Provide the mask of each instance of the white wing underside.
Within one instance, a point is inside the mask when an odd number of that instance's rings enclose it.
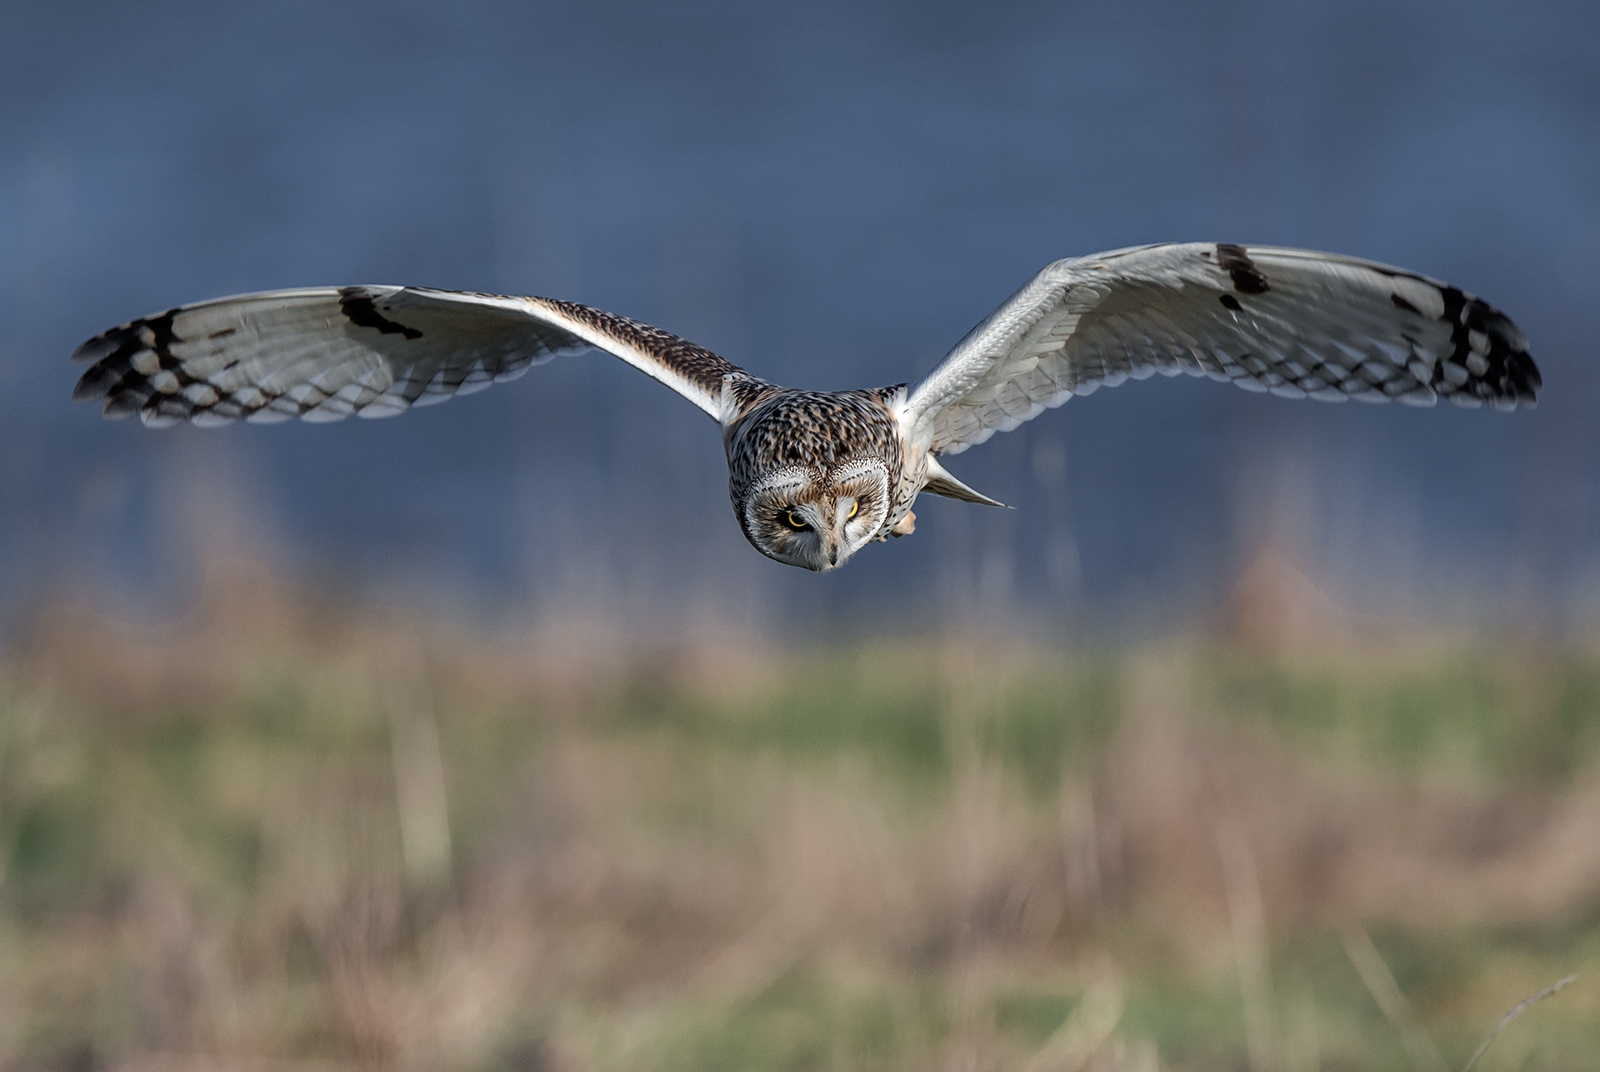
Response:
[[[188,421],[203,425],[291,420],[332,421],[351,416],[386,417],[510,380],[554,356],[594,348],[609,352],[677,391],[714,418],[720,417],[722,376],[738,369],[718,356],[663,331],[576,303],[394,286],[365,286],[274,291],[219,299],[181,307],[123,325],[85,342],[72,359],[91,366],[77,385],[75,398],[101,398],[107,416],[138,415],[149,425]]]
[[[915,441],[935,454],[956,454],[1075,396],[1155,374],[1194,374],[1288,397],[1432,404],[1440,395],[1467,406],[1488,404],[1504,410],[1534,403],[1540,382],[1520,330],[1490,306],[1447,284],[1397,269],[1348,257],[1282,248],[1191,243],[1139,247],[1057,262],[1047,267],[974,329],[910,393],[903,418]]]

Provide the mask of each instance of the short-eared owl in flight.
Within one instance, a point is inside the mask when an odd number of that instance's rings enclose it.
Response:
[[[100,399],[109,418],[137,414],[149,425],[386,417],[508,380],[557,355],[594,348],[613,354],[691,400],[721,426],[734,511],[745,536],[763,555],[820,572],[841,565],[865,544],[912,532],[914,500],[922,492],[998,506],[951,475],[939,462],[1076,396],[1157,373],[1200,375],[1287,397],[1433,404],[1437,399],[1507,410],[1534,404],[1541,380],[1520,330],[1500,312],[1460,289],[1416,274],[1349,257],[1271,247],[1192,243],[1151,245],[1056,262],[1045,268],[967,334],[920,383],[842,392],[782,388],[666,331],[572,302],[393,286],[354,286],[255,293],[178,307],[107,331],[80,346],[73,360],[90,366],[74,390],[76,399]]]

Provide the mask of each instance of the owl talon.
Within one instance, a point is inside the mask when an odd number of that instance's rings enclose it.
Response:
[[[915,513],[908,511],[904,517],[889,531],[896,538],[913,534],[915,527]]]

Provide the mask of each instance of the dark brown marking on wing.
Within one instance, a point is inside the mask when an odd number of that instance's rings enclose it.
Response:
[[[1237,312],[1242,310],[1241,303],[1232,294],[1224,293],[1219,296],[1219,301],[1223,306],[1231,311]]]
[[[386,317],[376,309],[371,292],[365,287],[355,286],[339,288],[339,308],[349,321],[357,326],[373,328],[383,334],[399,334],[408,339],[420,339],[423,333],[418,329],[401,324]]]
[[[1251,259],[1243,247],[1236,244],[1220,243],[1215,246],[1218,267],[1227,272],[1236,292],[1252,295],[1266,293],[1270,288],[1267,277]]]

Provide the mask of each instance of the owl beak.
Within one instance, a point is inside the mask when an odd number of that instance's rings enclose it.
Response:
[[[822,535],[822,548],[827,564],[822,569],[831,569],[837,566],[839,559],[841,542],[836,534],[828,533]]]

